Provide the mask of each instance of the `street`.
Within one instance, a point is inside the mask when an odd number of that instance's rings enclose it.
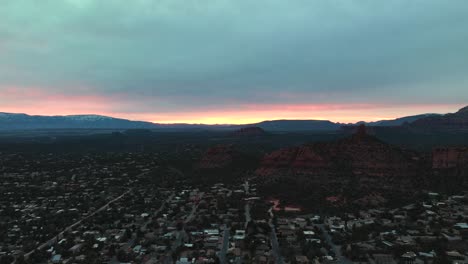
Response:
[[[129,189],[124,193],[93,212],[80,220],[67,227],[57,235],[42,244],[37,247],[37,250],[42,250],[54,244],[57,240],[62,238],[64,233],[79,225],[84,221],[95,215],[100,212],[106,209],[112,204],[121,199],[126,195],[132,191],[132,189]],[[29,256],[35,251],[33,250],[24,255],[25,259],[29,258]]]
[[[229,243],[230,233],[229,229],[226,227],[223,233],[223,244],[220,252],[219,253],[219,257],[221,264],[223,264],[227,263],[226,258],[226,254],[229,247]]]
[[[337,261],[337,263],[348,264],[352,264],[352,261],[351,261],[341,254],[341,247],[340,245],[336,245],[332,240],[331,236],[330,235],[325,228],[323,224],[318,224],[320,225],[317,225],[321,230],[322,231],[326,241],[332,248],[335,254]]]
[[[270,237],[271,244],[272,248],[276,261],[276,263],[281,264],[285,263],[284,262],[282,256],[281,258],[281,253],[280,251],[276,233],[274,225],[270,223],[271,230]]]

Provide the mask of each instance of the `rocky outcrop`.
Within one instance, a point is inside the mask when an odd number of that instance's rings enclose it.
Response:
[[[446,147],[442,148],[435,148],[432,153],[432,167],[435,169],[439,169],[468,168],[468,147]]]
[[[419,166],[418,157],[415,153],[407,152],[389,145],[367,134],[365,129],[362,125],[352,137],[332,142],[311,144],[279,150],[266,155],[263,159],[260,166],[256,171],[257,175],[262,176],[268,181],[268,177],[289,175],[305,176],[320,186],[331,184],[342,186],[346,185],[353,177],[363,186],[388,189],[410,187],[411,181],[416,180]]]
[[[433,149],[432,156],[432,175],[431,179],[433,182],[434,190],[438,190],[444,192],[456,192],[464,190],[468,187],[468,147],[442,147]]]
[[[307,174],[312,171],[317,172],[330,168],[330,161],[326,159],[316,152],[309,146],[301,146],[299,147],[295,147],[279,150],[266,155],[263,159],[260,166],[256,171],[258,175],[270,175],[286,173],[296,173]]]
[[[429,181],[425,178],[430,171],[429,161],[417,153],[400,149],[385,143],[372,136],[368,135],[365,126],[357,127],[356,133],[349,137],[331,142],[316,143],[281,149],[265,155],[260,165],[256,171],[258,188],[266,193],[289,202],[295,203],[317,210],[328,205],[332,207],[340,208],[351,204],[364,207],[385,204],[391,206],[400,205],[411,201],[411,197],[428,186]],[[331,197],[339,197],[338,202],[330,201]]]
[[[379,194],[373,193],[371,193],[353,201],[353,203],[358,205],[362,207],[375,207],[380,206],[386,203],[387,201],[387,199],[386,199]]]

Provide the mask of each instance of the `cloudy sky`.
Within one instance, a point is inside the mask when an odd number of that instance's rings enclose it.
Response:
[[[92,113],[159,122],[222,123],[243,123],[269,119],[327,119],[344,122],[383,119],[428,112],[453,112],[468,103],[468,0],[398,0],[386,1],[362,0],[146,0],[2,0],[0,8],[0,111],[48,115],[83,114]]]

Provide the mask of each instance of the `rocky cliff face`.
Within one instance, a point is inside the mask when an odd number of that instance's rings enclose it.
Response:
[[[435,148],[432,153],[432,175],[431,179],[436,190],[447,192],[456,192],[467,189],[468,183],[468,147],[442,147],[440,148]]]
[[[259,175],[265,176],[272,175],[289,173],[298,174],[309,174],[313,172],[317,173],[329,169],[331,165],[329,158],[323,157],[310,146],[301,146],[299,147],[295,147],[278,150],[266,155],[263,159],[260,166],[256,172]]]
[[[458,112],[444,115],[442,116],[435,116],[423,118],[417,120],[410,124],[411,127],[416,128],[431,130],[457,130],[468,131],[468,106],[459,110]]]
[[[268,177],[286,175],[302,175],[314,180],[319,185],[330,183],[343,185],[347,183],[351,177],[357,177],[359,183],[380,188],[386,187],[391,188],[396,186],[401,187],[410,184],[418,170],[418,158],[416,154],[400,150],[382,142],[366,133],[365,128],[361,127],[354,136],[333,142],[312,144],[279,150],[266,155],[263,159],[260,166],[256,171],[257,175]]]
[[[463,168],[468,167],[468,147],[445,147],[443,148],[435,148],[432,153],[432,167],[435,169],[444,169]]]

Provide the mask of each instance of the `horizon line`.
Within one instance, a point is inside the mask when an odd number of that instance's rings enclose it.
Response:
[[[259,123],[263,122],[282,121],[320,121],[329,122],[337,124],[348,125],[354,125],[360,123],[360,122],[369,123],[381,121],[386,121],[395,120],[401,118],[420,115],[430,115],[434,114],[443,115],[449,113],[429,113],[413,114],[394,117],[378,117],[371,120],[366,120],[364,119],[357,121],[352,122],[334,121],[332,119],[314,118],[307,119],[301,118],[289,118],[267,119],[259,119],[258,121],[248,122],[221,123],[215,122],[180,122],[175,121],[173,122],[169,121],[169,122],[149,120],[137,119],[126,118],[122,117],[118,117],[118,115],[98,114],[93,113],[83,114],[55,114],[51,115],[37,114],[32,114],[24,112],[6,112],[0,111],[0,114],[4,114],[23,115],[41,117],[62,117],[85,116],[97,116],[131,121],[134,122],[145,122],[157,125],[195,125],[218,126],[241,125],[250,125]]]

